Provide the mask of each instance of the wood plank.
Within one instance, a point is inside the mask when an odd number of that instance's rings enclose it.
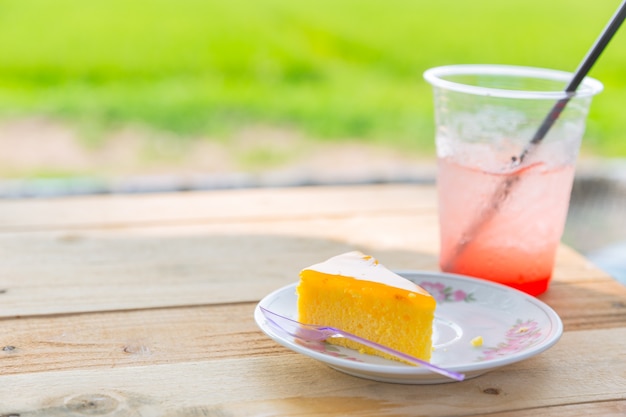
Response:
[[[222,358],[232,359],[250,356],[274,355],[280,348],[260,332],[253,320],[254,303],[240,304],[92,313],[0,320],[0,375],[41,372],[51,369],[60,370],[89,369],[195,361]],[[594,316],[594,311],[586,305],[583,313],[577,312],[575,318],[563,317],[566,330],[581,329],[611,328],[626,327],[626,307],[611,314]],[[572,346],[573,351],[580,351],[580,347]]]
[[[541,355],[462,383],[420,387],[384,384],[347,376],[275,344],[257,329],[251,314],[256,301],[274,289],[297,280],[297,273],[302,267],[347,250],[359,249],[374,255],[393,269],[437,269],[437,226],[433,187],[405,186],[325,187],[317,189],[250,190],[178,195],[108,197],[19,202],[0,206],[0,391],[0,416],[74,416],[82,414],[119,416],[296,415],[494,415],[500,417],[517,417],[532,414],[563,415],[614,413],[623,410],[626,387],[626,290],[571,249],[561,246],[552,289],[540,298],[554,307],[564,320],[566,333],[557,345]]]
[[[93,230],[68,235],[62,232],[5,234],[0,236],[0,253],[4,254],[0,267],[0,316],[5,317],[205,304],[256,301],[275,289],[296,281],[301,268],[342,252],[359,249],[377,256],[389,264],[402,269],[421,269],[432,266],[436,261],[433,255],[411,250],[395,250],[396,247],[409,246],[404,239],[388,240],[379,236],[380,231],[392,226],[408,228],[395,222],[392,217],[365,217],[349,221],[337,219],[304,222],[296,221],[247,223],[239,226],[183,226]]]
[[[603,279],[607,278],[613,280],[608,274],[602,271],[585,257],[571,248],[564,245],[560,245],[557,251],[556,267],[554,273],[554,278],[559,281],[574,282],[583,282],[587,281],[591,282],[599,279]]]
[[[543,408],[538,410],[530,409],[492,413],[485,415],[485,417],[535,417],[539,415],[542,417],[570,417],[591,416],[614,417],[622,417],[626,415],[626,398],[625,400],[607,401],[587,403],[570,404]]]
[[[600,328],[626,327],[626,287],[609,277],[604,279],[599,278],[585,282],[574,283],[570,282],[566,283],[557,281],[548,292],[538,297],[552,307],[557,312],[564,322],[565,331]]]
[[[293,189],[231,191],[182,195],[103,197],[22,202],[0,207],[0,215],[6,219],[22,215],[32,220],[31,226],[46,225],[55,229],[48,232],[0,232],[0,251],[4,259],[0,266],[0,317],[20,316],[256,301],[271,291],[296,280],[300,268],[345,251],[358,249],[376,256],[389,267],[395,269],[437,270],[438,229],[433,201],[433,187],[405,186],[329,187]],[[549,292],[545,301],[558,304],[560,291],[556,291],[559,282],[598,282],[608,277],[573,251],[563,246],[559,251],[554,290]],[[313,217],[301,218],[313,201],[317,202]],[[77,219],[71,228],[64,218]],[[135,216],[139,212],[147,212],[146,218]],[[60,223],[44,223],[49,219],[57,219]],[[49,203],[51,216],[44,216]],[[231,286],[233,280],[238,283],[234,292]],[[153,203],[155,210],[147,209]],[[233,217],[226,221],[224,215]]]
[[[81,412],[85,414],[173,416],[248,416],[349,415],[362,416],[385,415],[408,415],[457,416],[512,412],[533,411],[539,415],[555,407],[583,404],[589,410],[603,410],[603,404],[614,402],[620,408],[626,388],[626,361],[622,360],[626,347],[626,328],[568,332],[555,347],[531,359],[493,371],[483,376],[460,383],[424,386],[385,384],[344,375],[308,358],[284,350],[243,358],[212,360],[144,366],[117,367],[112,363],[110,368],[57,371],[0,376],[0,415],[41,416],[69,416]]]
[[[0,208],[0,231],[19,231],[78,228],[84,227],[162,224],[239,221],[243,219],[272,220],[287,218],[311,218],[317,216],[357,215],[364,212],[431,211],[436,209],[435,187],[422,185],[383,185],[306,187],[253,189],[161,194],[88,196],[52,199],[4,201]]]
[[[41,372],[52,369],[57,370],[95,369],[117,367],[236,358],[273,354],[283,349],[259,331],[253,319],[254,304],[235,304],[231,305],[193,307],[55,316],[47,316],[0,321],[0,375]]]
[[[257,301],[273,290],[296,281],[300,268],[346,251],[358,249],[375,256],[392,269],[437,270],[436,246],[438,241],[436,221],[418,214],[402,216],[376,213],[351,217],[264,221],[250,221],[237,223],[131,227],[23,233],[0,233],[0,251],[4,260],[0,265],[0,317],[71,313]],[[585,286],[567,286],[561,291],[560,284],[588,283],[587,288],[595,288],[608,294],[602,299],[617,306],[626,296],[626,288],[614,285],[614,281],[574,252],[564,247],[559,252],[553,288],[543,299],[551,305],[561,304],[562,294],[586,299]],[[566,316],[567,302],[561,309]]]

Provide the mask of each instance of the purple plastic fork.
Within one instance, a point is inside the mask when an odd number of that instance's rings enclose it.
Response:
[[[431,363],[388,347],[366,339],[334,327],[308,324],[301,323],[297,321],[273,312],[261,306],[259,306],[269,325],[290,335],[299,339],[307,341],[322,341],[332,337],[343,337],[396,357],[408,362],[425,367],[431,371],[459,381],[465,380],[464,374],[452,371],[436,366]]]

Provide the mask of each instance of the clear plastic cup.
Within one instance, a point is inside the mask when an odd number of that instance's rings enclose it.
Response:
[[[443,271],[473,276],[498,282],[537,296],[547,290],[552,275],[557,248],[563,233],[574,175],[575,165],[592,97],[603,89],[601,82],[588,77],[583,80],[575,95],[569,97],[564,91],[573,74],[560,71],[536,68],[495,65],[457,65],[433,68],[426,71],[424,77],[434,88],[440,232],[440,266]],[[569,98],[563,111],[541,141],[536,146],[528,146],[555,103]]]

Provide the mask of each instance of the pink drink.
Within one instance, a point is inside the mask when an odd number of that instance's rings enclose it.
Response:
[[[444,271],[484,278],[516,288],[533,295],[538,295],[546,290],[552,274],[556,252],[563,230],[567,213],[574,173],[574,165],[569,165],[547,169],[545,164],[540,162],[505,174],[488,173],[474,168],[461,166],[445,158],[440,158],[438,180],[441,243],[440,266]],[[518,177],[510,193],[497,209],[485,217],[496,190],[510,175]],[[472,233],[468,233],[480,218],[487,219]]]
[[[576,161],[592,97],[602,90],[602,83],[586,76],[574,96],[563,91],[573,77],[571,73],[547,69],[499,65],[452,65],[428,69],[423,77],[433,85],[435,112],[437,154],[439,158],[439,193],[441,241],[440,265],[442,270],[487,279],[517,288],[533,295],[543,293],[547,288],[552,274],[556,252],[565,224]],[[560,110],[557,118],[554,113],[555,108]],[[546,131],[546,120],[551,121]]]

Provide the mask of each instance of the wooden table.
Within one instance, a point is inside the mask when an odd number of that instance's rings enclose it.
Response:
[[[567,247],[560,248],[553,286],[541,299],[553,307],[564,320],[565,334],[553,348],[532,358],[464,382],[439,385],[403,385],[379,383],[342,374],[310,358],[289,351],[266,337],[253,321],[253,308],[264,295],[297,279],[300,268],[354,248],[372,254],[393,269],[435,270],[438,245],[435,192],[432,186],[406,185],[362,186],[235,190],[154,195],[77,197],[61,199],[8,201],[0,202],[0,417],[21,417],[103,415],[108,416],[310,416],[325,415],[388,416],[415,415],[450,416],[535,416],[626,415],[626,289]]]

